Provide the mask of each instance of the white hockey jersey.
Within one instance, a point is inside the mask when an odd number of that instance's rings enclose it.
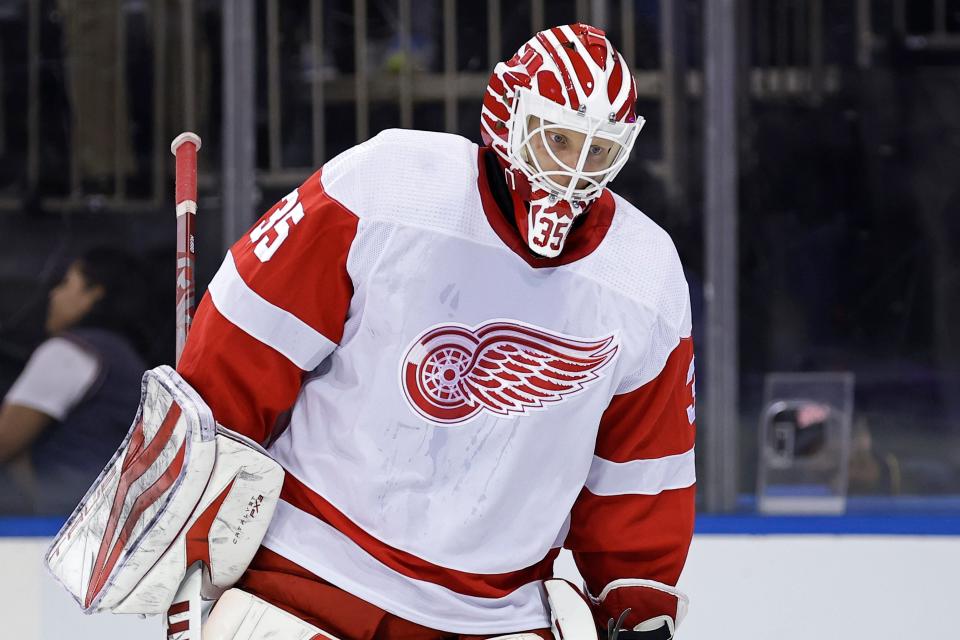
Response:
[[[540,586],[561,546],[570,547],[593,594],[617,578],[646,578],[675,585],[692,535],[694,483],[694,378],[689,297],[677,251],[666,233],[620,197],[605,191],[558,259],[534,258],[489,191],[481,149],[461,136],[391,129],[335,158],[263,216],[231,249],[203,298],[180,365],[181,372],[210,404],[219,422],[264,442],[279,422],[287,425],[269,448],[288,473],[282,499],[263,545],[321,578],[389,612],[428,627],[463,633],[499,633],[550,626]],[[634,606],[637,620],[661,613],[662,603],[614,602],[610,607]]]

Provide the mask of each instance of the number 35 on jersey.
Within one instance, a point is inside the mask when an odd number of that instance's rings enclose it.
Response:
[[[298,189],[295,189],[276,205],[276,209],[264,220],[255,226],[249,235],[250,241],[255,244],[253,252],[262,263],[270,260],[288,236],[293,226],[300,222],[304,216],[304,209],[300,202]]]

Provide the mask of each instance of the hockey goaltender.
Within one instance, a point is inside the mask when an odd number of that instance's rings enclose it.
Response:
[[[402,640],[669,639],[685,612],[688,600],[675,587],[687,555],[694,522],[694,374],[689,293],[673,242],[659,226],[607,187],[626,162],[644,120],[635,113],[636,86],[625,61],[598,28],[576,23],[539,32],[494,70],[485,93],[480,124],[483,147],[455,135],[390,129],[332,159],[263,216],[229,251],[201,303],[177,371],[165,366],[146,372],[140,411],[123,445],[50,548],[47,564],[85,610],[166,614],[168,638]],[[581,588],[550,577],[559,549],[569,548],[585,581]],[[202,617],[189,597],[189,581],[213,610]]]

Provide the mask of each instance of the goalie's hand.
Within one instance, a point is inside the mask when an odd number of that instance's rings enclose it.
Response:
[[[607,640],[669,640],[673,638],[674,629],[670,619],[665,615],[642,622],[632,630],[623,629],[622,625],[631,610],[626,609],[617,620],[609,619],[607,627]]]

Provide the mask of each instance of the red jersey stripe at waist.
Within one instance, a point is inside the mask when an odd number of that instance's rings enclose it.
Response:
[[[499,598],[507,596],[518,588],[530,583],[552,577],[553,563],[559,552],[559,548],[551,549],[542,560],[530,566],[510,572],[494,574],[480,574],[461,571],[437,565],[408,552],[393,547],[379,540],[365,531],[330,503],[287,471],[280,498],[304,512],[330,525],[348,538],[362,550],[390,569],[407,577],[435,584],[462,595],[487,598]]]

